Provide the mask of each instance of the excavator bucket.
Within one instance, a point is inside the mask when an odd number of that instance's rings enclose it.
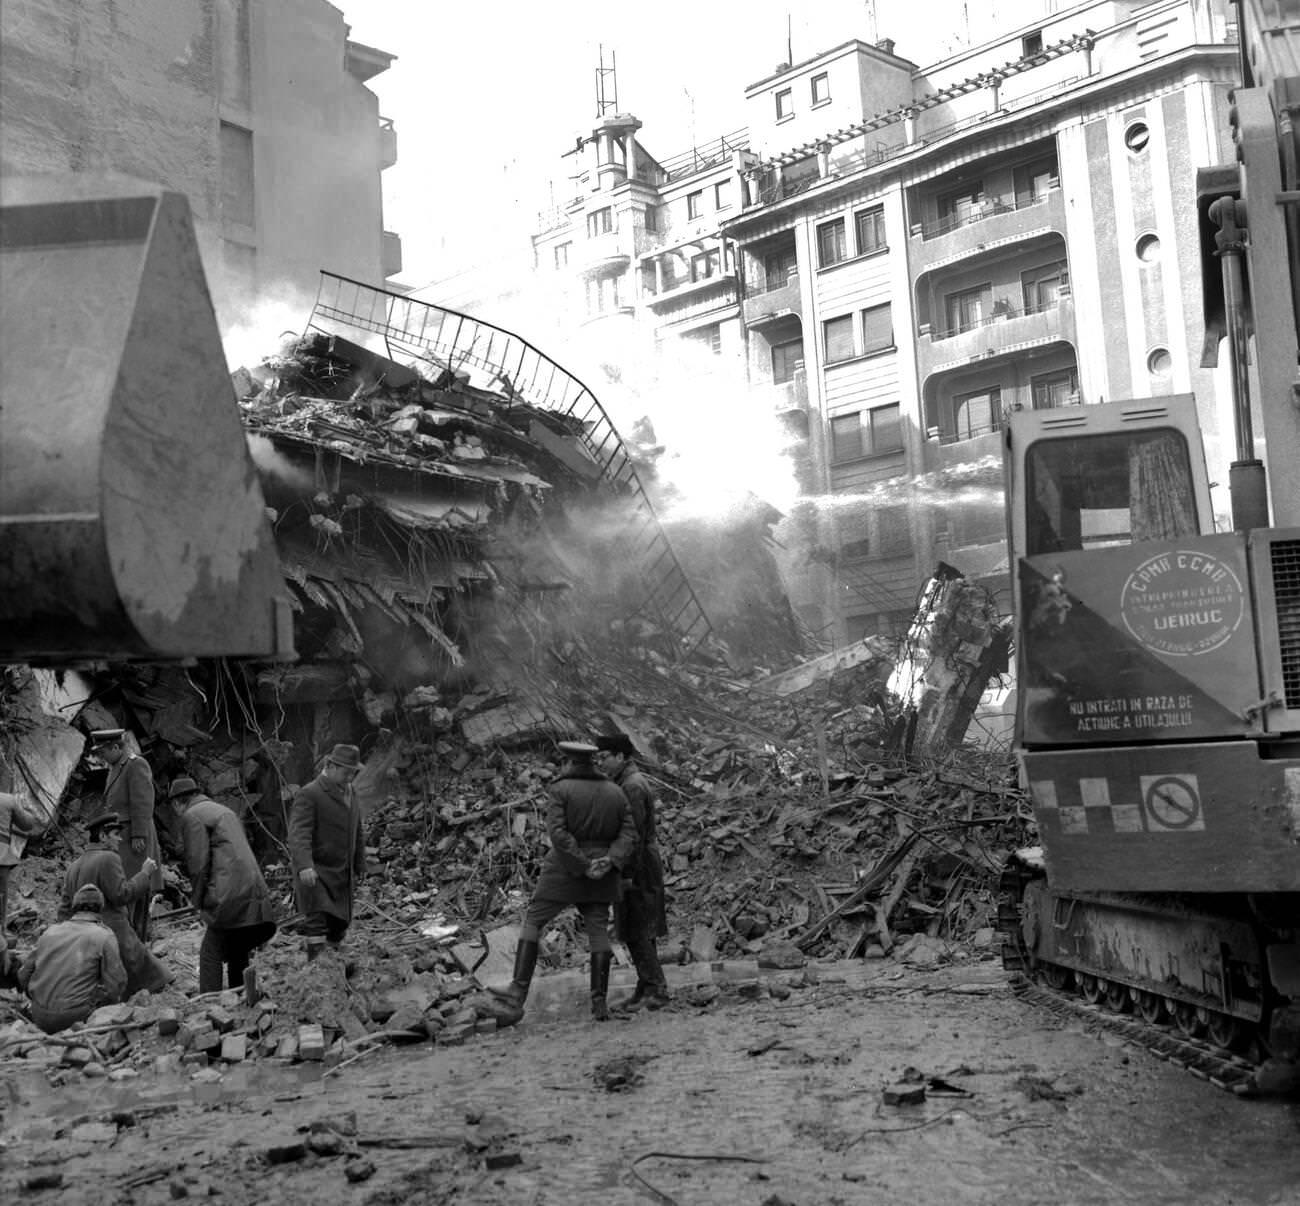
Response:
[[[0,182],[0,660],[41,665],[88,659],[180,660],[207,656],[292,657],[289,606],[258,478],[242,430],[186,197],[136,180],[47,177]]]

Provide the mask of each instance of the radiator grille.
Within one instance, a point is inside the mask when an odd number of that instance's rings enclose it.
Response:
[[[1279,652],[1285,701],[1287,709],[1300,709],[1300,540],[1283,540],[1271,544],[1271,564],[1278,624]]]

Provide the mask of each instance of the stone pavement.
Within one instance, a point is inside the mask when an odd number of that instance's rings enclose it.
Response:
[[[586,1019],[585,977],[572,973],[542,977],[522,1025],[445,1051],[421,1046],[376,1053],[334,1074],[207,1086],[198,1103],[118,1131],[111,1145],[48,1138],[18,1122],[0,1168],[0,1199],[6,1200],[35,1168],[58,1167],[63,1188],[23,1197],[30,1201],[160,1203],[217,1189],[222,1203],[450,1204],[764,1206],[939,1202],[1034,1206],[1040,1203],[1271,1203],[1296,1201],[1295,1118],[1283,1107],[1236,1101],[1140,1053],[1098,1040],[1017,1002],[999,965],[986,960],[919,972],[888,963],[816,966],[785,996],[783,984],[801,973],[763,973],[733,964],[668,969],[679,997],[692,995],[688,980],[726,983],[714,1001],[597,1024]],[[352,1111],[374,1175],[354,1185],[344,1177],[345,1158],[313,1155],[286,1164],[267,1164],[268,1149],[299,1140],[310,1122]],[[881,1091],[900,1080],[910,1066],[963,1092],[948,1096],[932,1082],[925,1102],[910,1106],[885,1105]],[[141,1171],[162,1170],[151,1182],[126,1189]]]

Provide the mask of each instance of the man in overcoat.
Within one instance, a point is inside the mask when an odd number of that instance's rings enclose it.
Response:
[[[327,757],[317,778],[300,789],[293,799],[288,830],[288,844],[296,876],[295,885],[298,907],[306,917],[301,929],[305,937],[307,958],[312,962],[327,945],[336,948],[340,945],[352,918],[356,890],[366,873],[361,811],[351,785],[361,769],[359,749],[356,745],[337,744]]]
[[[122,1000],[127,979],[113,934],[99,921],[103,898],[96,886],[86,884],[74,894],[71,916],[46,928],[18,972],[19,983],[30,996],[32,1021],[47,1034],[53,1034],[86,1019],[97,1007]]]
[[[607,991],[613,952],[608,929],[610,905],[620,897],[621,871],[633,856],[635,845],[634,823],[624,793],[594,766],[595,745],[564,741],[558,745],[564,757],[560,776],[550,785],[546,818],[551,846],[524,917],[511,983],[505,989],[488,989],[512,1011],[497,1022],[511,1024],[521,1018],[537,960],[541,933],[564,908],[575,905],[584,921],[590,952],[590,993],[592,1017],[601,1022],[608,1019]]]
[[[199,993],[220,992],[225,968],[229,988],[240,987],[254,951],[273,936],[276,926],[269,890],[235,811],[203,795],[193,779],[181,776],[172,782],[168,798],[181,808],[180,827],[188,873],[192,887],[192,901],[206,927],[198,952]]]
[[[40,831],[43,826],[43,819],[18,796],[10,793],[0,792],[0,937],[7,923],[7,903],[9,876],[19,860],[18,843],[14,840],[17,835],[29,835]]]
[[[624,871],[623,897],[614,910],[616,934],[626,943],[637,972],[637,983],[632,996],[617,1004],[620,1009],[660,1008],[669,1001],[666,979],[658,956],[657,938],[667,934],[663,868],[657,840],[657,801],[647,779],[637,767],[635,745],[625,733],[598,737],[595,744],[605,754],[600,767],[626,795],[637,833],[636,855]]]
[[[93,731],[91,737],[96,753],[110,765],[104,792],[104,805],[118,814],[126,831],[126,844],[119,855],[128,880],[138,873],[147,858],[154,866],[149,878],[149,890],[132,900],[128,915],[132,927],[143,944],[149,941],[150,906],[152,894],[162,890],[161,855],[154,817],[155,787],[150,766],[141,754],[127,749],[123,728]]]
[[[155,993],[171,983],[174,975],[141,941],[129,918],[128,909],[142,897],[148,899],[152,874],[156,867],[153,858],[146,857],[134,875],[128,877],[118,852],[122,836],[122,823],[116,811],[107,810],[89,819],[88,828],[91,845],[68,867],[63,884],[61,917],[67,917],[73,912],[75,895],[84,886],[93,885],[103,897],[99,920],[114,934],[127,978],[127,997],[142,989]]]

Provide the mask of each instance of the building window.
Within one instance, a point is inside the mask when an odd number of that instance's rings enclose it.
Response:
[[[771,357],[774,384],[780,384],[791,381],[804,367],[804,355],[802,338],[771,346]]]
[[[983,195],[982,182],[976,181],[960,188],[938,196],[938,214],[941,231],[954,229],[971,221],[975,211]]]
[[[778,121],[783,121],[793,117],[792,89],[785,89],[775,93],[776,117]]]
[[[1078,380],[1076,370],[1070,369],[1031,377],[1031,388],[1032,404],[1034,409],[1051,409],[1076,404],[1078,394]]]
[[[825,362],[830,364],[853,358],[855,354],[853,315],[845,315],[823,322]]]
[[[567,266],[569,262],[570,250],[572,246],[572,242],[564,242],[553,247],[554,265],[557,269]]]
[[[811,77],[811,103],[815,106],[830,102],[829,78],[827,73],[822,73]]]
[[[839,263],[847,259],[847,254],[844,219],[840,218],[823,224],[817,228],[818,257],[819,266],[825,268]]]
[[[1022,36],[1022,57],[1027,58],[1040,54],[1043,50],[1043,40],[1042,31],[1040,30]]]
[[[731,207],[732,199],[733,180],[724,180],[714,185],[715,208],[720,211]]]
[[[1018,167],[1013,172],[1016,207],[1020,208],[1041,201],[1046,195],[1049,189],[1059,183],[1057,167],[1053,161],[1042,161]]]
[[[862,255],[886,249],[886,244],[883,206],[878,206],[859,211],[855,215],[855,227],[857,243],[857,254]]]
[[[1150,352],[1147,359],[1148,372],[1152,377],[1161,378],[1167,378],[1172,372],[1172,357],[1167,348],[1157,347]]]
[[[690,279],[693,282],[701,281],[718,275],[720,270],[720,253],[717,248],[709,251],[692,256],[689,263]]]
[[[900,404],[893,404],[831,418],[832,462],[837,463],[898,451],[903,448]]]
[[[689,219],[699,219],[702,215],[703,195],[703,191],[700,190],[687,195],[687,214]]]
[[[603,234],[610,233],[613,229],[613,216],[611,207],[606,207],[592,212],[587,215],[587,226],[588,236],[593,238]]]
[[[714,355],[721,355],[721,331],[719,323],[699,328],[684,334],[682,337],[685,341],[704,348]]]
[[[954,439],[965,440],[996,431],[1001,429],[1002,410],[1000,389],[995,387],[956,396],[954,400]]]
[[[1022,273],[1022,292],[1025,313],[1035,313],[1058,306],[1061,297],[1068,294],[1068,270],[1066,262],[1062,260]]]
[[[958,334],[972,329],[982,324],[990,315],[992,304],[991,284],[982,286],[948,295],[945,300],[946,326],[946,335]]]
[[[648,205],[644,212],[644,229],[646,233],[657,233],[658,229],[658,216],[656,207]]]
[[[863,332],[863,353],[868,354],[895,347],[892,321],[892,309],[890,303],[886,304],[866,309],[862,312]]]
[[[1142,265],[1148,266],[1158,262],[1161,254],[1161,245],[1159,237],[1155,233],[1147,232],[1140,236],[1136,242],[1135,249],[1138,260]]]
[[[219,142],[221,177],[221,217],[224,222],[250,227],[255,226],[254,171],[253,135],[251,130],[222,121],[220,125]]]
[[[764,257],[764,286],[766,292],[786,286],[797,273],[797,257],[794,247],[782,251],[767,253]]]

